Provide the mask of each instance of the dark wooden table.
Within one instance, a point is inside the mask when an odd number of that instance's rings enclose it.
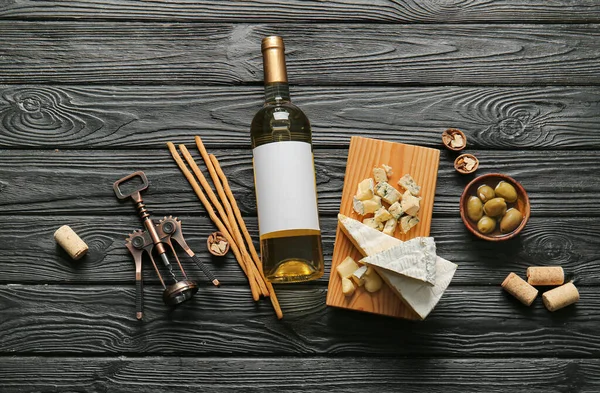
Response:
[[[402,0],[295,1],[269,4],[265,1],[173,2],[54,0],[0,0],[0,393],[30,392],[363,391],[443,392],[600,392],[600,223],[600,1],[530,0],[491,1]],[[278,322],[267,300],[253,303],[245,278],[232,257],[210,263],[224,285],[218,290],[203,282],[195,300],[171,312],[161,303],[159,283],[146,268],[146,321],[134,320],[134,265],[124,246],[124,236],[141,225],[131,205],[115,199],[111,183],[134,170],[145,170],[152,184],[145,198],[155,217],[172,214],[181,217],[192,247],[210,261],[203,243],[214,227],[170,157],[164,142],[192,144],[197,134],[222,161],[253,235],[257,234],[248,123],[262,102],[260,39],[273,33],[285,37],[293,99],[312,119],[324,248],[330,264],[349,138],[358,135],[439,148],[441,131],[456,126],[468,134],[468,151],[481,158],[479,173],[502,172],[517,178],[529,192],[532,204],[532,219],[519,239],[497,245],[478,240],[466,232],[458,213],[458,198],[469,177],[459,176],[452,168],[453,155],[442,151],[432,227],[440,255],[460,265],[451,286],[427,321],[418,323],[326,308],[327,277],[309,284],[277,287],[286,318]],[[499,284],[511,270],[523,275],[529,265],[562,265],[582,292],[579,304],[550,314],[539,299],[529,309],[501,291]],[[91,245],[88,257],[73,264],[51,237],[61,224],[69,224]]]

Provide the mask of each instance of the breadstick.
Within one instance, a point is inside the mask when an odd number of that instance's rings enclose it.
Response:
[[[255,301],[259,300],[259,295],[256,281],[254,279],[252,269],[246,267],[239,250],[233,239],[222,222],[216,214],[193,175],[186,166],[176,149],[173,143],[168,142],[167,145],[174,159],[182,172],[194,190],[196,194],[201,201],[208,213],[211,219],[227,239],[234,254],[240,266],[248,278],[252,295]]]
[[[264,280],[264,274],[262,262],[259,258],[248,230],[243,219],[240,211],[232,192],[227,179],[217,159],[214,155],[210,154],[209,156],[216,172],[220,178],[227,196],[228,197],[242,232],[248,245],[254,261],[260,272]],[[274,289],[271,283],[265,279],[267,287],[270,293],[271,301],[276,312],[278,319],[283,319],[283,314],[275,294]]]
[[[227,217],[233,230],[232,234],[235,240],[237,241],[243,257],[246,263],[256,268],[247,252],[245,245],[238,227],[233,213],[231,207],[218,176],[217,175],[207,152],[199,136],[195,137],[197,146],[204,160],[210,175],[227,213]],[[255,277],[263,295],[265,296],[269,296],[269,291],[266,286],[264,278],[257,269]]]
[[[239,225],[243,233],[249,249],[254,261],[259,267],[260,271],[264,273],[263,270],[262,263],[255,248],[251,237],[243,219],[240,211],[232,192],[227,179],[221,167],[217,158],[212,154],[208,155],[215,169],[223,184],[224,189],[227,196],[228,197],[236,217]]]
[[[527,272],[528,283],[531,285],[538,285],[542,286],[551,285],[562,285],[564,282],[564,271],[562,267],[558,266],[549,266],[547,267],[528,267]]]
[[[542,296],[543,302],[546,307],[549,311],[555,311],[577,302],[580,297],[579,293],[577,289],[572,282],[563,285],[546,292]]]
[[[538,294],[538,290],[531,286],[524,280],[515,274],[516,273],[511,272],[506,278],[501,285],[505,290],[515,297],[525,305],[530,306],[533,301]]]
[[[228,217],[223,208],[217,197],[208,183],[205,177],[187,149],[183,144],[178,145],[179,149],[186,160],[192,171],[195,174],[209,199],[218,212],[221,218],[228,230],[231,235],[232,231],[233,231],[229,222]]]
[[[201,184],[205,191],[209,196],[209,198],[220,214],[222,219],[233,237],[236,241],[243,260],[249,270],[252,271],[252,278],[256,281],[263,296],[268,296],[268,290],[258,271],[252,262],[247,252],[243,241],[240,243],[241,236],[239,236],[239,231],[234,221],[232,224],[231,221],[230,212],[231,208],[226,206],[227,214],[223,209],[222,205],[210,186],[189,152],[183,143],[179,147],[184,157],[200,181]]]

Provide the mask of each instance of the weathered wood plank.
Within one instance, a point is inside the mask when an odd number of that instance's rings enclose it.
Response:
[[[0,83],[36,83],[185,84],[190,85],[257,83],[262,80],[262,62],[259,49],[262,36],[278,33],[286,38],[289,75],[291,82],[304,85],[375,84],[419,84],[486,85],[561,84],[593,85],[600,83],[600,30],[597,25],[442,25],[376,25],[302,24],[260,25],[124,23],[98,22],[20,22],[6,21],[0,23],[3,39],[0,44]]]
[[[219,356],[225,354],[279,355],[290,354],[405,355],[471,357],[475,356],[598,357],[600,350],[600,338],[596,333],[600,317],[600,295],[595,287],[580,287],[581,299],[577,305],[552,313],[548,312],[539,298],[531,307],[524,306],[499,288],[463,287],[450,288],[427,320],[420,323],[325,307],[325,289],[283,286],[277,293],[285,314],[283,321],[277,320],[267,299],[254,304],[248,288],[202,288],[191,302],[171,311],[161,302],[161,287],[145,286],[145,322],[135,320],[134,287],[27,286],[9,285],[0,287],[0,305],[3,317],[0,323],[0,354],[155,354]]]
[[[49,1],[16,0],[0,5],[0,19],[99,19],[169,21],[238,22],[282,22],[293,21],[318,22],[333,21],[340,23],[359,22],[402,23],[411,22],[496,22],[544,22],[548,23],[565,22],[595,22],[600,20],[600,7],[595,1],[577,0],[566,3],[561,1],[533,1],[515,0],[499,2],[491,2],[480,0],[466,2],[462,1],[411,0],[393,1],[388,0],[300,1],[296,0],[283,3],[268,3],[253,0],[242,2],[229,0],[216,2],[206,1],[196,1],[192,4],[184,1],[145,3],[130,0],[126,1],[108,0],[92,2],[78,0],[66,1]]]
[[[112,182],[136,170],[143,169],[149,177],[151,186],[144,199],[157,216],[204,213],[203,208],[166,149],[161,150],[135,151],[85,151],[81,150],[53,151],[38,151],[0,150],[0,181],[2,214],[57,214],[134,215],[132,203],[117,201],[112,189]],[[599,216],[597,206],[600,184],[596,181],[600,168],[600,151],[471,151],[482,161],[477,174],[496,172],[509,174],[522,183],[530,195],[533,216]],[[318,150],[315,154],[320,211],[322,215],[333,215],[338,213],[348,150],[332,150]],[[244,214],[256,214],[250,150],[211,150],[220,160]],[[463,188],[472,177],[459,175],[453,168],[454,155],[443,149],[434,204],[434,216],[458,216],[458,204]],[[184,140],[194,151],[192,135]],[[568,209],[564,208],[565,201],[569,201]],[[200,163],[200,155],[194,152]]]
[[[111,391],[144,393],[169,391],[192,392],[203,390],[222,392],[262,392],[266,390],[281,392],[312,392],[316,391],[339,392],[391,391],[443,393],[453,392],[468,393],[480,393],[484,386],[486,392],[524,391],[532,393],[597,392],[600,388],[597,376],[600,371],[600,361],[595,359],[454,359],[380,358],[346,358],[342,360],[319,357],[287,358],[169,358],[161,357],[139,358],[132,357],[96,358],[11,357],[0,359],[0,380],[4,393],[16,393],[62,391]]]
[[[131,257],[124,246],[124,236],[140,226],[136,216],[132,215],[121,217],[89,217],[85,216],[59,217],[46,216],[38,217],[4,217],[4,222],[11,223],[0,244],[0,284],[21,283],[64,283],[83,284],[98,283],[133,284],[134,270]],[[533,265],[563,265],[569,279],[575,279],[578,285],[600,285],[600,257],[597,252],[600,247],[600,225],[596,218],[560,218],[550,219],[533,217],[520,238],[514,241],[499,245],[477,239],[466,231],[460,218],[433,218],[431,234],[436,240],[439,255],[458,263],[460,267],[451,285],[498,285],[511,270],[523,275],[527,267]],[[215,229],[207,217],[182,217],[184,233],[190,246],[218,277],[224,286],[246,285],[247,281],[230,252],[225,258],[214,258],[206,251],[205,238]],[[89,254],[78,262],[74,262],[55,244],[52,234],[61,224],[70,224],[90,246]],[[321,221],[324,251],[326,259],[326,273],[317,285],[326,285],[328,278],[337,222],[334,217],[323,217]],[[206,284],[205,278],[190,260],[181,258],[187,273],[202,285]],[[148,261],[144,268],[144,282],[159,284]],[[254,239],[258,238],[257,222],[256,218],[246,218],[248,227]]]
[[[468,138],[469,148],[531,148],[535,149],[600,148],[600,116],[600,87],[488,88],[440,87],[420,88],[360,87],[313,87],[293,86],[293,99],[307,114],[311,120],[315,147],[334,146],[347,146],[351,135],[360,135],[439,148],[441,131],[450,127],[462,128]],[[163,148],[167,140],[187,140],[191,133],[201,133],[207,146],[250,146],[249,129],[250,120],[263,102],[263,87],[181,87],[84,86],[74,87],[48,86],[0,86],[0,145],[8,147],[75,148]]]

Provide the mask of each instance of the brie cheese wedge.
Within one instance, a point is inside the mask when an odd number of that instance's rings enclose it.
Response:
[[[416,279],[431,286],[435,285],[436,271],[436,247],[433,237],[418,237],[373,255],[363,258],[360,262],[371,266],[380,268],[409,277]]]
[[[457,265],[436,255],[436,277],[434,286],[426,285],[420,281],[375,267],[381,277],[408,307],[412,309],[421,319],[425,319],[437,304],[450,283],[457,269]],[[338,218],[341,229],[364,257],[373,255],[403,243],[402,241],[393,237],[380,232],[339,213]]]

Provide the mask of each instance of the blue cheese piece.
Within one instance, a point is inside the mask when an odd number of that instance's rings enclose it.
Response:
[[[384,225],[382,222],[378,221],[374,218],[367,218],[363,220],[363,224],[371,228],[375,229],[379,231],[382,231],[384,227]]]
[[[436,261],[436,274],[435,283],[432,287],[417,280],[378,268],[374,268],[397,296],[421,318],[425,319],[438,303],[451,281],[458,267],[456,264],[437,256]],[[385,250],[403,243],[400,240],[368,227],[355,220],[340,214],[338,220],[342,231],[365,257]]]
[[[353,207],[354,211],[361,215],[364,215],[374,213],[382,207],[381,201],[381,197],[375,196],[367,201],[362,201],[355,197],[353,199]]]
[[[392,204],[400,200],[401,196],[400,192],[388,183],[386,182],[379,182],[375,187],[376,194],[382,198],[387,204]]]
[[[419,219],[416,217],[405,215],[400,220],[400,227],[401,231],[405,234],[409,231],[419,223]]]
[[[381,207],[376,211],[374,215],[374,219],[379,222],[382,223],[387,221],[393,217],[385,207]]]
[[[386,174],[388,178],[392,176],[393,174],[393,172],[392,167],[385,164],[381,164],[382,168],[384,169]]]
[[[367,178],[362,181],[358,184],[356,196],[355,196],[357,200],[363,201],[368,200],[373,198],[374,194],[374,182],[372,178]]]
[[[397,226],[397,219],[393,217],[391,218],[385,222],[383,231],[382,232],[390,236],[393,236]]]
[[[360,215],[365,215],[364,206],[363,201],[360,200],[356,197],[354,197],[353,200],[353,210]]]
[[[409,277],[423,282],[428,285],[434,286],[436,275],[436,247],[433,237],[417,237],[373,255],[364,258],[359,262],[372,266],[377,267]]]
[[[397,220],[400,219],[400,218],[404,212],[401,206],[400,202],[396,201],[398,202],[394,202],[388,209],[388,210],[393,217],[394,218]]]
[[[421,198],[413,196],[408,190],[402,195],[401,206],[404,213],[411,216],[416,216],[420,208],[420,200]]]
[[[414,180],[409,174],[405,174],[397,183],[400,187],[406,191],[409,191],[413,196],[417,196],[420,194],[421,188]]]
[[[389,181],[388,180],[386,172],[384,169],[375,167],[373,170],[373,176],[376,183],[385,182]]]

